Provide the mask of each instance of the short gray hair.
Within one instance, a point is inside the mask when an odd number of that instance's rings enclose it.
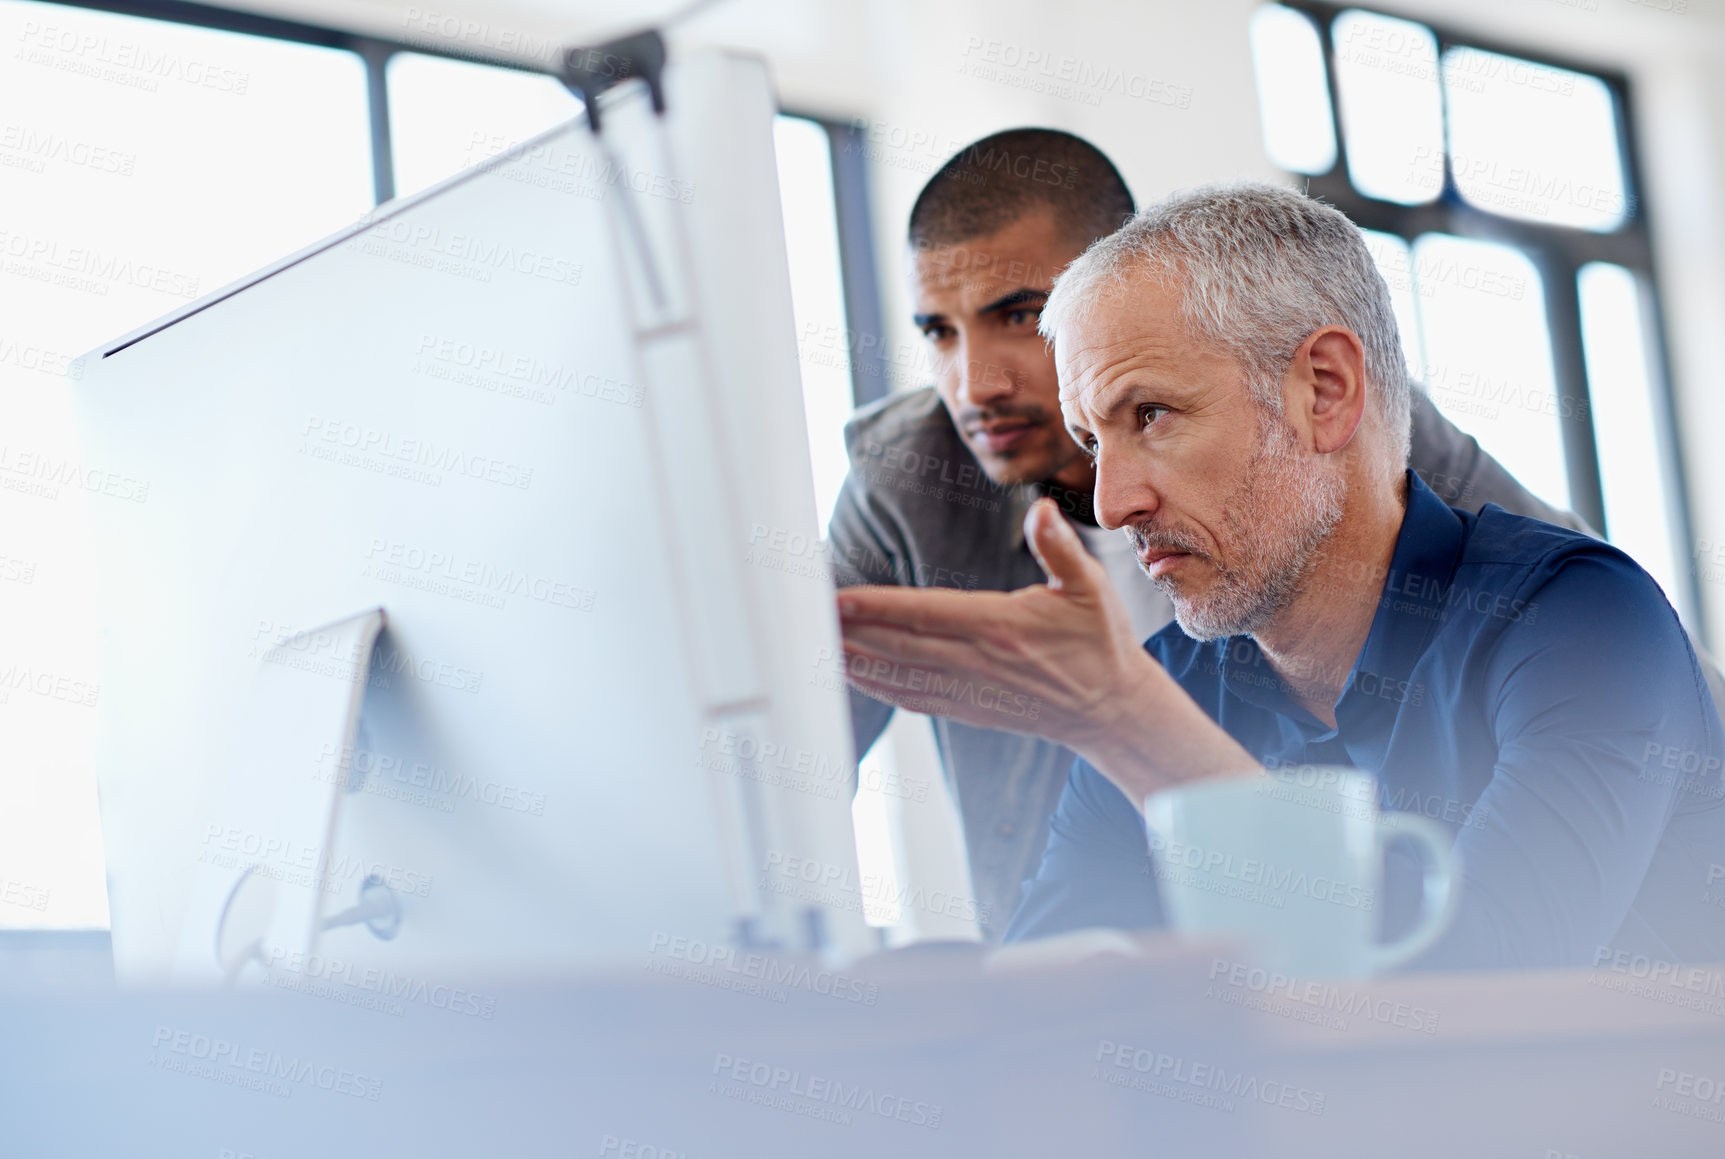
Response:
[[[1103,294],[1123,290],[1134,273],[1152,275],[1180,292],[1182,319],[1190,336],[1228,352],[1244,369],[1255,399],[1272,413],[1281,413],[1280,380],[1300,344],[1318,328],[1334,324],[1353,330],[1363,344],[1365,375],[1393,443],[1399,471],[1407,462],[1412,390],[1388,289],[1357,227],[1339,211],[1289,189],[1257,182],[1206,187],[1170,198],[1135,215],[1122,228],[1092,245],[1059,276],[1041,314],[1040,330],[1051,342],[1062,327],[1089,316]]]

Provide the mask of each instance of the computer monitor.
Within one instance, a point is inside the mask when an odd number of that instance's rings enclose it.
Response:
[[[634,960],[664,938],[848,952],[869,948],[848,811],[854,770],[830,577],[822,570],[773,153],[774,97],[758,60],[710,52],[668,66],[662,117],[636,81],[605,94],[599,136],[577,119],[89,354],[76,399],[90,464],[130,483],[137,502],[93,508],[100,563],[104,698],[96,753],[117,973],[123,979],[232,976],[233,922],[277,927],[259,957],[317,953],[399,969],[537,972]]]

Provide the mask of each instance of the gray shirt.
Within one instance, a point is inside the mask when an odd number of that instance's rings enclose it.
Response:
[[[844,430],[851,464],[828,529],[836,580],[840,586],[871,583],[1009,591],[1044,581],[1044,576],[1025,542],[1022,520],[1038,495],[1050,492],[1070,513],[1088,517],[1088,499],[1058,489],[993,483],[963,442],[935,390],[928,388],[891,396],[858,411]],[[1051,815],[1074,760],[1074,753],[1046,739],[935,718],[935,729],[948,783],[961,815],[980,923],[986,940],[998,941],[1018,901],[1021,883],[1036,871]],[[1414,398],[1410,465],[1447,504],[1475,511],[1489,501],[1512,511],[1587,531],[1576,517],[1538,500],[1416,389]],[[891,718],[893,707],[853,691],[851,701],[858,758],[871,747]]]

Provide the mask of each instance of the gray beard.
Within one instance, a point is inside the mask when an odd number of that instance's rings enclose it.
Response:
[[[1261,420],[1259,445],[1248,463],[1244,481],[1223,503],[1222,527],[1240,553],[1232,567],[1210,558],[1217,577],[1201,598],[1184,598],[1170,578],[1151,577],[1173,604],[1177,622],[1189,637],[1201,641],[1258,632],[1268,626],[1302,594],[1313,561],[1342,519],[1346,490],[1345,480],[1300,453],[1293,430],[1277,416],[1267,414]],[[1196,548],[1197,539],[1178,530],[1151,533],[1128,529],[1136,547],[1146,539],[1171,551]]]

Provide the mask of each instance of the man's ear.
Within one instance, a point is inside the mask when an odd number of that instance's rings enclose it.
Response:
[[[1309,336],[1296,353],[1295,364],[1309,392],[1304,398],[1316,452],[1326,454],[1337,453],[1349,445],[1364,418],[1367,392],[1363,346],[1358,336],[1348,328],[1327,325]]]

